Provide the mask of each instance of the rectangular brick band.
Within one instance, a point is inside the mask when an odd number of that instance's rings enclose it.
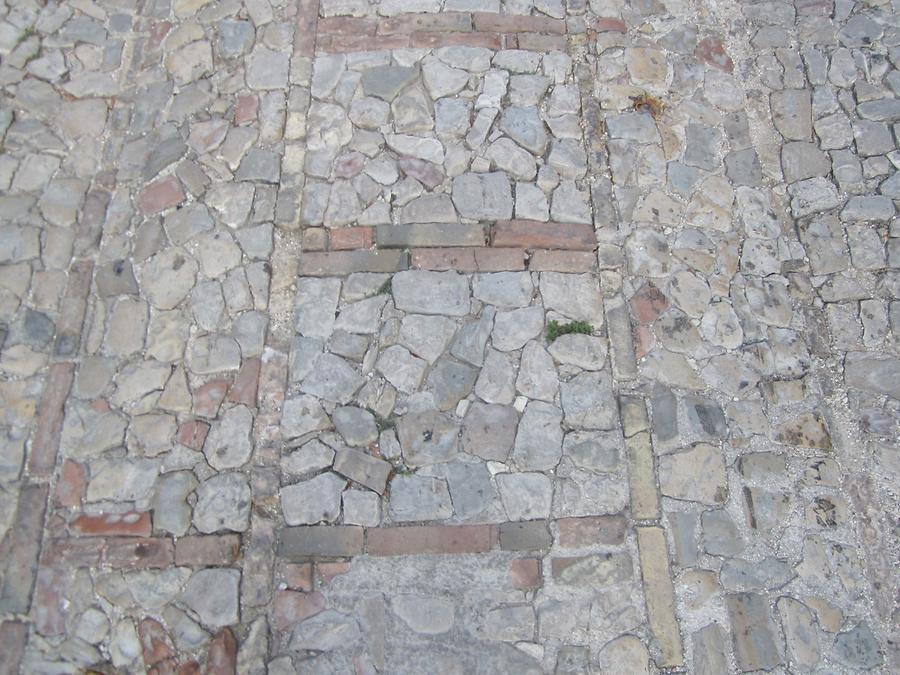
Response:
[[[159,569],[172,566],[174,562],[174,546],[171,538],[161,537],[86,537],[82,538],[58,538],[46,542],[41,553],[41,565],[66,565],[74,567],[93,567],[104,564],[117,569]]]
[[[597,255],[592,251],[549,250],[539,249],[533,251],[528,266],[531,271],[545,271],[575,273],[586,273],[595,271],[597,267]]]
[[[304,559],[310,557],[345,557],[357,555],[363,553],[364,535],[363,527],[351,526],[301,526],[284,528],[280,533],[279,554],[288,559]]]
[[[664,531],[658,527],[636,527],[645,601],[650,628],[658,643],[661,653],[661,660],[658,665],[664,668],[674,668],[683,666],[684,662],[682,641],[675,611],[675,598]]]
[[[376,227],[376,243],[378,247],[387,248],[403,248],[420,246],[441,247],[470,247],[485,246],[487,239],[484,227],[480,225],[423,223],[421,224],[391,225],[380,225]]]
[[[179,566],[206,566],[229,565],[235,563],[240,554],[241,542],[241,535],[233,534],[226,535],[199,535],[180,537],[175,546],[175,564]]]
[[[371,19],[351,17],[336,16],[334,17],[318,18],[317,30],[320,35],[364,35],[375,36],[378,24],[375,20]]]
[[[319,5],[319,0],[298,0],[297,19],[294,41],[294,54],[303,57],[313,57],[315,52]]]
[[[407,14],[378,20],[376,31],[378,35],[386,35],[409,34],[415,32],[468,32],[472,30],[473,24],[473,19],[471,14],[463,12],[443,12],[427,14]]]
[[[408,269],[408,256],[405,251],[393,249],[384,251],[365,250],[301,253],[299,257],[299,267],[298,271],[301,276],[339,276],[357,272],[394,272]]]
[[[28,612],[37,567],[48,494],[47,485],[30,484],[22,487],[19,493],[15,518],[6,540],[9,547],[4,553],[5,568],[2,587],[0,587],[0,613],[21,614]]]
[[[499,221],[494,224],[491,231],[491,245],[495,247],[512,247],[584,251],[594,251],[597,247],[596,235],[592,226],[587,224],[565,223],[549,223],[525,220],[513,220],[509,221]]]
[[[483,12],[477,12],[472,15],[476,31],[488,31],[506,33],[531,32],[564,35],[566,31],[566,20],[544,17],[517,15],[505,15]]]
[[[72,357],[76,355],[79,348],[87,301],[92,279],[93,261],[89,260],[80,260],[73,263],[69,271],[68,283],[63,300],[60,306],[60,315],[57,325],[57,335],[54,347],[54,354],[58,357]]]
[[[64,406],[72,384],[74,374],[75,364],[70,362],[55,363],[50,366],[39,407],[28,459],[28,469],[32,476],[38,478],[49,478],[55,467],[64,415]]]
[[[19,665],[23,657],[28,635],[28,625],[19,621],[3,621],[0,625],[0,674],[5,675],[12,675],[19,672]]]
[[[395,556],[399,555],[480,553],[492,550],[497,537],[495,525],[462,525],[460,526],[420,526],[377,528],[369,529],[367,533],[367,551],[371,556]]]
[[[461,272],[470,272],[520,271],[525,269],[525,251],[521,249],[459,248],[419,248],[411,250],[411,257],[410,266],[414,268],[438,271],[454,270]]]

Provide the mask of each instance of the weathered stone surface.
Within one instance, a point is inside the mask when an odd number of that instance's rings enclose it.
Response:
[[[212,467],[220,470],[240,467],[249,460],[252,452],[252,444],[250,440],[250,436],[253,420],[252,414],[246,406],[238,405],[228,410],[223,416],[220,421],[214,422],[203,447],[207,460]]]
[[[459,425],[447,415],[434,411],[408,413],[399,418],[397,429],[404,460],[409,466],[423,466],[452,460],[456,457],[458,450]]]
[[[604,371],[597,372],[584,372],[561,384],[560,389],[565,426],[569,428],[584,429],[613,429],[617,421],[617,408],[613,396],[610,375]]]
[[[328,429],[331,425],[330,420],[318,400],[313,396],[306,395],[292,398],[285,401],[282,414],[281,424],[282,434],[287,438],[300,437],[312,432]]]
[[[556,406],[540,401],[532,401],[526,406],[517,430],[513,457],[517,465],[522,469],[541,470],[553,469],[558,463],[562,453],[562,412]]]
[[[239,621],[238,588],[241,575],[237,569],[222,569],[206,569],[195,572],[188,581],[181,596],[182,601],[197,614],[203,624],[214,628],[235,624]]]
[[[775,642],[774,626],[770,617],[765,597],[751,592],[726,595],[726,604],[733,629],[733,641],[736,659],[739,666],[745,670],[769,670],[781,664],[782,660]]]
[[[453,515],[453,508],[447,483],[443,480],[431,477],[416,475],[398,475],[391,482],[390,512],[393,519],[400,522],[407,521],[445,520]]]
[[[726,468],[722,452],[714,446],[702,443],[698,443],[690,448],[663,455],[659,459],[658,468],[661,492],[668,497],[710,504],[720,504],[725,501],[727,494]]]
[[[435,272],[413,270],[396,273],[392,281],[392,293],[398,310],[422,314],[442,314],[452,316],[463,316],[469,312],[469,289],[466,277],[455,272]]]
[[[250,488],[245,477],[237,473],[229,472],[215,475],[202,483],[196,490],[197,500],[193,515],[193,524],[202,533],[211,533],[221,530],[244,532],[249,526],[251,499]]]
[[[462,217],[477,220],[501,220],[510,219],[513,214],[513,199],[509,180],[505,173],[498,172],[480,174],[466,173],[453,179],[452,198],[454,206]]]
[[[341,507],[341,494],[346,484],[345,480],[333,473],[327,472],[306,481],[292,485],[281,487],[281,503],[285,521],[289,525],[310,525],[322,522],[331,523],[340,515]]]
[[[549,517],[552,495],[552,487],[549,479],[546,475],[539,473],[500,473],[496,478],[502,501],[509,520],[532,520],[538,518],[545,518]]]

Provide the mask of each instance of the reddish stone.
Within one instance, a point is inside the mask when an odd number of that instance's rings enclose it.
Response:
[[[635,351],[635,358],[640,359],[650,353],[654,347],[656,342],[655,337],[649,326],[645,324],[640,324],[636,326],[633,339]]]
[[[253,95],[243,95],[237,97],[234,115],[234,125],[240,125],[257,120],[259,102],[257,96]]]
[[[168,635],[164,627],[156,620],[148,617],[141,620],[138,627],[138,631],[141,644],[144,663],[148,667],[154,666],[173,656],[173,652]]]
[[[407,269],[408,263],[405,252],[397,250],[354,250],[350,251],[338,251],[319,253],[300,253],[299,270],[300,275],[315,276],[336,276],[348,274],[355,272],[378,272],[389,273]]]
[[[709,36],[698,42],[694,52],[694,56],[710,65],[728,73],[733,72],[733,62],[724,49],[722,41],[718,38],[713,36]]]
[[[93,267],[93,260],[78,260],[70,266],[64,299],[60,306],[60,314],[56,324],[57,333],[54,348],[54,354],[59,357],[73,357],[77,354],[80,343],[88,295],[91,287]]]
[[[643,324],[647,324],[651,323],[667,309],[669,303],[665,295],[654,285],[650,282],[647,282],[632,296],[629,302],[632,312],[639,323]]]
[[[153,51],[159,48],[163,40],[173,26],[170,21],[161,21],[159,22],[154,22],[151,26],[147,43],[147,51]]]
[[[177,663],[173,657],[159,662],[154,666],[147,669],[147,675],[176,675],[177,671]]]
[[[91,401],[90,406],[93,411],[101,413],[111,412],[111,407],[109,403],[106,399],[102,398],[98,398]]]
[[[495,247],[510,247],[594,251],[597,246],[596,234],[592,226],[586,224],[564,223],[549,223],[525,220],[497,221],[492,228],[491,244]]]
[[[166,538],[143,538],[139,539],[106,539],[106,550],[105,559],[108,564],[115,568],[131,568],[135,569],[156,568],[165,568],[171,566],[174,561],[174,555],[172,541]]]
[[[480,272],[519,271],[525,269],[525,261],[526,253],[524,249],[514,248],[475,248],[474,251],[476,270]]]
[[[533,251],[528,267],[531,271],[546,271],[570,273],[584,273],[593,272],[596,268],[597,260],[595,252],[559,250],[549,250],[540,249]]]
[[[349,564],[346,562],[321,562],[316,564],[316,572],[323,583],[327,584],[335,577],[346,573],[349,568]]]
[[[470,14],[458,12],[440,12],[442,13],[407,14],[378,20],[377,35],[407,35],[416,31],[439,32],[467,32],[472,30],[472,19]]]
[[[423,248],[411,250],[411,268],[438,271],[454,270],[461,272],[477,272],[474,248]]]
[[[365,156],[361,153],[357,151],[350,151],[339,156],[334,160],[333,169],[333,173],[334,177],[347,179],[355,177],[363,170],[365,161]]]
[[[413,48],[435,48],[451,46],[461,46],[478,47],[497,50],[502,48],[501,35],[493,33],[471,33],[457,32],[453,33],[433,32],[415,32],[410,35],[409,46]]]
[[[123,536],[146,537],[150,536],[152,529],[151,517],[149,512],[129,512],[121,514],[81,515],[70,523],[70,529],[75,535],[96,536]]]
[[[47,636],[59,635],[65,633],[66,627],[66,620],[65,609],[69,603],[64,593],[71,580],[63,570],[45,567],[38,570],[32,604],[32,613],[36,630],[42,635]]]
[[[159,213],[169,208],[176,206],[184,201],[186,196],[181,184],[173,174],[147,185],[142,191],[138,199],[138,205],[141,211],[148,215]]]
[[[228,393],[228,400],[232,402],[244,404],[249,407],[256,407],[261,361],[258,357],[245,359]]]
[[[475,29],[479,31],[516,33],[521,32],[531,32],[563,35],[567,32],[565,20],[547,17],[520,15],[504,15],[493,13],[477,12],[473,14]]]
[[[231,381],[224,379],[217,379],[208,382],[195,389],[193,393],[193,401],[194,413],[201,416],[209,418],[215,418],[218,413],[221,404],[225,397]]]
[[[318,19],[318,30],[319,34],[349,35],[375,35],[377,23],[373,20],[363,18],[334,16]]]
[[[461,526],[420,526],[377,528],[369,529],[367,533],[368,554],[375,556],[386,556],[424,554],[446,554],[477,553],[491,551],[497,538],[496,529],[489,525],[463,525]]]
[[[41,565],[65,565],[75,567],[97,566],[102,561],[105,548],[105,540],[101,538],[78,539],[70,538],[56,538],[45,542],[41,552]]]
[[[301,250],[314,252],[319,251],[323,251],[327,248],[328,238],[328,232],[323,228],[308,228],[303,230],[301,238]]]
[[[445,174],[439,166],[427,161],[421,159],[410,157],[401,157],[398,162],[399,167],[405,174],[418,180],[431,190],[442,184],[445,178]]]
[[[307,592],[313,590],[313,568],[311,563],[288,563],[284,565],[284,576],[285,582],[290,589],[298,591],[303,591]]]
[[[623,33],[627,32],[627,26],[623,20],[613,17],[595,17],[588,22],[588,28],[598,33],[605,32],[616,32]]]
[[[235,675],[236,671],[237,650],[238,646],[234,635],[230,629],[226,627],[220,630],[209,644],[206,667],[206,675]]]
[[[58,504],[65,507],[79,507],[84,497],[87,481],[86,469],[83,465],[67,458],[62,466],[56,486],[55,496]]]
[[[371,248],[374,244],[375,232],[375,228],[371,227],[343,227],[330,230],[330,248],[333,250],[343,250],[366,249]]]
[[[561,518],[556,521],[558,528],[558,542],[560,546],[567,548],[579,548],[590,547],[600,544],[621,544],[624,540],[627,523],[623,515],[603,515],[597,516]]]
[[[276,630],[282,631],[297,623],[317,614],[324,610],[326,605],[324,597],[319,592],[305,593],[286,590],[276,591],[272,607],[272,617],[273,625]]]
[[[32,440],[28,460],[28,466],[31,476],[37,478],[49,478],[55,468],[64,414],[64,405],[69,393],[74,374],[74,364],[69,362],[51,363],[36,418],[35,431]]]
[[[191,420],[181,424],[178,429],[176,440],[179,444],[183,445],[197,451],[202,451],[210,426],[208,423],[198,420]]]
[[[539,559],[533,558],[519,558],[511,561],[510,576],[511,582],[514,588],[525,590],[541,587],[542,583],[541,564]]]
[[[305,57],[313,57],[315,52],[319,5],[319,0],[298,0],[297,7],[296,26],[294,37],[293,51],[295,55]]]
[[[201,672],[199,664],[195,661],[190,661],[180,665],[177,670],[177,675],[200,675]]]
[[[225,535],[201,535],[187,536],[179,538],[175,546],[175,563],[179,566],[193,566],[197,567],[230,565],[236,562],[240,554],[241,538],[239,534],[229,534]]]

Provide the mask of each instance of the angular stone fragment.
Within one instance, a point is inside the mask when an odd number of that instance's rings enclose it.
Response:
[[[334,470],[382,495],[392,468],[389,462],[364,452],[347,448],[340,448],[335,455]]]
[[[252,452],[252,444],[250,440],[250,433],[252,429],[253,417],[249,409],[243,405],[238,405],[228,410],[219,422],[214,422],[206,440],[203,450],[210,465],[217,470],[240,467],[248,461]]]
[[[555,406],[541,401],[530,401],[526,407],[517,431],[513,456],[518,466],[523,469],[542,470],[553,469],[559,462],[561,456],[563,435],[561,411]]]
[[[615,427],[618,417],[617,407],[613,396],[610,375],[605,371],[584,372],[561,384],[561,401],[565,419],[565,425],[569,428],[592,429],[611,429]]]
[[[502,171],[484,174],[466,173],[455,178],[453,182],[452,193],[453,204],[462,217],[477,220],[502,220],[511,219],[513,212],[513,202],[509,178]]]
[[[393,519],[398,522],[409,521],[442,520],[453,516],[453,508],[447,484],[444,480],[431,477],[412,474],[414,475],[398,475],[391,481],[391,488],[390,511]]]
[[[476,402],[469,409],[463,422],[462,443],[463,451],[487,460],[506,461],[515,439],[518,416],[514,408],[510,406],[480,403]]]
[[[552,488],[550,480],[545,474],[537,473],[501,473],[496,476],[498,486],[503,504],[509,519],[514,521],[529,520],[549,517],[552,497]]]
[[[298,397],[290,398],[285,401],[283,408],[281,424],[282,433],[286,439],[300,437],[312,432],[328,429],[331,425],[327,415],[318,400],[313,396],[304,395]]]
[[[724,458],[722,452],[714,446],[702,443],[698,443],[690,448],[660,456],[658,470],[661,490],[664,495],[677,499],[682,499],[709,504],[720,504],[725,501],[727,494],[727,487]]]
[[[230,472],[215,475],[202,483],[196,490],[197,502],[194,508],[193,519],[194,526],[201,532],[209,534],[222,530],[242,532],[248,530],[251,502],[251,492],[246,478],[238,473]]]
[[[454,460],[458,451],[459,425],[453,422],[450,417],[435,411],[409,412],[400,418],[397,424],[398,435],[405,462],[411,466],[422,466]]]
[[[235,624],[239,621],[238,590],[241,574],[237,569],[214,568],[196,571],[188,581],[180,598],[200,619],[205,625],[216,628]]]
[[[475,368],[446,357],[438,360],[429,374],[426,383],[427,389],[433,393],[435,402],[441,411],[448,411],[454,409],[459,401],[469,395],[474,385],[478,372]]]
[[[418,69],[413,67],[391,66],[377,66],[364,71],[361,78],[361,84],[366,95],[373,96],[389,102],[393,101],[401,91],[418,78]]]
[[[726,595],[726,604],[731,622],[735,653],[738,666],[746,671],[761,670],[769,670],[781,664],[782,660],[774,640],[774,627],[770,618],[765,597],[753,592]]]
[[[315,524],[321,522],[331,523],[340,515],[341,503],[341,494],[346,484],[345,480],[333,473],[327,472],[306,481],[292,485],[281,487],[281,503],[285,521],[289,525],[300,525]]]
[[[416,270],[409,270],[395,274],[392,281],[392,292],[397,309],[407,312],[426,314],[442,314],[452,316],[463,316],[469,312],[469,290],[467,277],[452,271],[435,272]]]

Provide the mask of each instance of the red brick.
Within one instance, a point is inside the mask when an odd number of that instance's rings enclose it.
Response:
[[[415,32],[410,35],[409,46],[413,48],[437,48],[451,46],[465,46],[486,48],[496,50],[502,48],[501,35],[493,33],[470,33],[456,32],[452,33],[436,32]]]
[[[340,228],[336,228],[330,231],[330,249],[335,250],[369,249],[374,243],[374,233],[375,231],[373,227],[344,227]]]
[[[240,403],[250,407],[256,407],[261,362],[260,357],[245,359],[228,393],[228,400],[235,403]]]
[[[83,465],[67,458],[62,466],[56,486],[55,494],[57,503],[61,506],[68,507],[79,507],[84,497],[87,481],[86,469]]]
[[[318,576],[324,584],[329,583],[334,578],[347,572],[349,568],[349,563],[341,561],[339,562],[322,562],[316,563],[315,569]]]
[[[503,36],[504,45],[503,48],[506,49],[518,49],[518,38],[516,33],[511,33]]]
[[[492,229],[492,247],[510,247],[593,251],[597,246],[596,235],[591,225],[570,223],[545,223],[537,221],[519,220],[497,221]]]
[[[627,32],[627,26],[622,19],[614,17],[595,17],[588,21],[588,29],[597,32],[616,32],[623,33]]]
[[[370,37],[365,35],[320,35],[317,39],[316,45],[319,50],[332,53],[344,53],[362,51],[370,51],[400,49],[410,46],[410,38],[404,35]]]
[[[520,248],[499,248],[495,249],[487,248],[474,248],[476,271],[485,272],[512,271],[519,271],[525,269],[525,250]]]
[[[560,546],[567,548],[578,548],[589,547],[601,544],[621,544],[624,540],[627,523],[625,518],[620,515],[603,515],[599,516],[560,518],[556,521],[558,528],[558,542]]]
[[[303,591],[307,592],[313,590],[313,567],[311,563],[286,563],[283,569],[285,582],[290,589],[298,591]]]
[[[41,552],[41,565],[66,565],[76,567],[96,566],[102,561],[105,549],[105,540],[101,538],[87,538],[83,539],[67,538],[57,538],[45,542]]]
[[[234,116],[234,124],[239,125],[251,122],[257,120],[259,102],[256,95],[243,95],[237,97]]]
[[[454,270],[462,272],[473,272],[477,271],[474,248],[421,248],[412,250],[410,266],[415,269],[419,269],[439,271]]]
[[[142,191],[138,199],[138,205],[141,211],[148,215],[159,213],[169,208],[176,206],[184,201],[186,196],[180,182],[175,176],[170,175],[147,185]]]
[[[91,287],[93,264],[92,260],[80,260],[73,263],[69,269],[67,286],[63,301],[60,307],[60,314],[57,324],[57,335],[54,348],[54,354],[59,357],[74,357],[78,351],[83,325],[88,295]]]
[[[539,559],[535,558],[519,558],[511,561],[510,577],[513,587],[522,590],[526,590],[540,587],[542,584],[541,564]]]
[[[349,17],[339,17],[333,17],[319,18],[317,28],[319,34],[345,35],[367,35],[371,36],[375,35],[377,25],[375,20],[363,18]]]
[[[166,538],[144,538],[140,539],[106,539],[106,550],[105,561],[114,568],[131,568],[135,569],[154,568],[165,568],[173,565],[174,559],[172,540]]]
[[[440,13],[418,14],[406,14],[394,17],[380,19],[378,23],[377,35],[407,35],[416,31],[433,32],[466,32],[472,30],[472,18],[470,14],[457,12],[444,12]]]
[[[178,429],[176,440],[179,444],[183,445],[197,451],[202,451],[210,426],[208,423],[198,420],[191,420],[181,424]]]
[[[201,416],[209,418],[214,418],[218,414],[219,408],[227,393],[231,381],[224,379],[216,379],[208,382],[195,389],[193,393],[193,403],[194,413]]]
[[[220,630],[209,644],[207,655],[206,675],[236,675],[236,666],[238,645],[235,637],[231,630],[227,627]]]
[[[305,593],[286,590],[276,591],[272,607],[272,618],[274,629],[281,631],[291,627],[297,623],[315,615],[324,610],[326,605],[324,597],[319,592]]]
[[[566,36],[556,35],[549,35],[537,33],[517,33],[517,48],[521,50],[538,51],[552,51],[556,50],[563,51],[567,49],[568,43]]]
[[[29,473],[34,477],[49,478],[56,464],[60,436],[64,415],[64,405],[70,390],[74,374],[74,364],[66,362],[52,364],[49,369],[36,419],[34,435],[32,439],[28,460]]]
[[[304,229],[301,236],[301,250],[314,252],[326,250],[328,242],[328,232],[323,228],[318,227]]]
[[[30,597],[34,582],[41,542],[48,492],[46,485],[34,484],[27,484],[20,489],[17,502],[15,518],[2,544],[0,563],[3,567],[2,584],[0,588],[0,613],[24,613],[28,611]]]
[[[297,9],[296,25],[293,49],[295,55],[305,57],[312,57],[315,52],[319,5],[319,0],[298,0]]]
[[[179,665],[177,671],[176,675],[200,675],[201,671],[199,664],[195,661],[189,661]]]
[[[725,51],[722,41],[718,38],[713,36],[709,36],[700,41],[697,45],[694,52],[695,57],[714,67],[725,72],[729,73],[733,72],[733,61]]]
[[[32,604],[32,614],[37,632],[45,636],[53,636],[65,633],[66,627],[66,608],[69,603],[64,592],[71,581],[64,570],[44,567],[38,570]]]
[[[576,273],[585,273],[595,271],[597,264],[597,258],[594,252],[537,249],[533,252],[529,262],[528,268],[533,271],[546,271]]]
[[[138,627],[138,632],[142,649],[142,654],[145,666],[149,667],[154,666],[173,656],[173,651],[169,637],[164,627],[156,620],[148,617],[141,620]]]
[[[633,314],[639,323],[643,324],[647,324],[651,323],[667,309],[669,303],[665,295],[651,282],[647,282],[628,300]]]
[[[371,250],[356,250],[315,253],[300,253],[299,274],[310,276],[338,276],[358,272],[393,272],[407,269],[408,263],[405,252],[398,250],[381,251]]]
[[[151,517],[149,512],[129,512],[121,514],[79,515],[70,525],[70,529],[75,535],[94,536],[118,536],[149,537],[152,531]]]
[[[3,621],[0,625],[0,652],[3,656],[3,662],[0,669],[3,675],[12,675],[19,672],[19,665],[23,657],[28,636],[28,625],[19,621]]]
[[[655,336],[649,326],[645,324],[638,324],[635,328],[633,338],[635,358],[639,360],[652,351],[656,341]]]
[[[175,564],[181,566],[193,566],[197,567],[230,565],[236,562],[240,554],[241,538],[239,534],[229,534],[225,535],[201,535],[187,536],[179,538],[175,546]]]
[[[507,33],[531,32],[564,35],[566,31],[566,25],[565,20],[546,17],[519,15],[502,15],[494,13],[477,12],[473,14],[475,30],[482,31]]]
[[[492,549],[497,538],[496,529],[489,525],[464,525],[460,526],[418,526],[369,529],[367,533],[367,551],[372,556],[386,556],[428,554],[451,554],[487,552]]]
[[[281,530],[279,550],[279,555],[289,560],[294,560],[318,557],[348,557],[362,553],[364,545],[364,529],[358,526],[340,525],[338,526],[309,526],[287,527]]]

